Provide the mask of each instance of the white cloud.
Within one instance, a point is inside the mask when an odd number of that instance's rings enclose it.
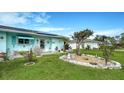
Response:
[[[51,19],[51,16],[46,14],[45,11],[43,14],[42,12],[39,16],[38,14],[37,17],[34,17],[34,21],[38,23],[42,23],[45,24],[49,23],[48,19],[49,20],[50,17]]]
[[[120,35],[123,31],[124,33],[124,29],[120,28],[116,29],[112,29],[104,30],[96,30],[93,35],[93,36],[88,37],[91,39],[92,39],[97,35],[102,35],[111,36],[115,36]]]
[[[9,26],[14,25],[24,24],[22,25],[29,24],[45,24],[49,23],[49,19],[51,16],[46,13],[29,13],[31,12],[25,13],[15,13],[17,12],[12,13],[8,12],[9,13],[5,12],[7,13],[0,13],[0,24],[3,25],[11,25]]]
[[[0,24],[6,25],[10,25],[23,24],[27,22],[27,18],[26,20],[25,16],[19,16],[19,14],[17,13],[0,13]]]
[[[61,28],[57,27],[59,28],[53,27],[42,27],[36,30],[47,32],[54,31],[60,31],[69,30],[71,28]]]

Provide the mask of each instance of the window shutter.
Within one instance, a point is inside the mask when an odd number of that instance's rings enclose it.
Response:
[[[16,36],[12,36],[12,42],[13,48],[15,46],[16,42]]]

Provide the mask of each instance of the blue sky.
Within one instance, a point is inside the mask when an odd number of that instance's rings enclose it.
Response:
[[[3,25],[18,27],[24,28],[37,30],[39,31],[43,31],[51,33],[60,34],[60,35],[69,36],[73,34],[74,32],[82,30],[88,28],[94,31],[94,36],[98,34],[100,35],[104,35],[113,36],[118,35],[123,32],[124,32],[124,13],[122,12],[28,12],[22,13],[24,12],[17,13],[19,12],[7,13],[1,12],[0,15],[0,24]]]

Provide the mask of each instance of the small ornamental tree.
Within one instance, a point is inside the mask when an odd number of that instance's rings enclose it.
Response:
[[[31,62],[33,61],[33,52],[31,48],[28,54],[28,61]]]
[[[108,61],[109,61],[113,51],[114,51],[115,47],[114,44],[115,46],[114,39],[113,38],[102,35],[103,36],[97,35],[95,38],[96,41],[99,41],[103,43],[100,45],[100,49],[103,53],[103,57],[105,60],[105,65],[107,65]]]
[[[112,53],[114,48],[111,46],[102,45],[100,48],[103,53],[103,57],[105,60],[105,65],[107,65],[107,64],[110,60]]]
[[[33,49],[28,50],[30,51],[22,51],[19,53],[23,56],[24,56],[25,59],[28,63],[37,61],[36,56],[36,54],[35,56],[32,50]]]
[[[85,29],[85,30],[78,32],[74,32],[73,37],[72,35],[72,39],[76,41],[76,53],[79,57],[81,55],[80,50],[80,46],[85,39],[86,39],[93,34],[93,31],[89,30],[90,29]]]

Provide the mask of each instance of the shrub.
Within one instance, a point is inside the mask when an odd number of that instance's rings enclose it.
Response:
[[[27,55],[27,58],[28,62],[33,62],[37,61],[36,57],[33,53],[32,49],[31,48]]]
[[[87,44],[86,50],[90,50],[91,49],[89,44],[88,46]]]
[[[31,62],[36,62],[37,60],[37,59],[32,50],[31,48],[30,51],[20,51],[19,53],[23,56],[26,61]]]
[[[4,61],[10,60],[9,59],[9,58],[7,54],[5,52],[4,54],[4,58],[3,56]]]
[[[0,53],[0,56],[1,60],[0,61],[5,61],[9,60],[7,54],[5,53]]]
[[[25,55],[30,51],[18,51],[19,54],[24,56]]]
[[[69,45],[70,44],[66,43],[64,45],[64,50],[68,50],[69,49]]]

